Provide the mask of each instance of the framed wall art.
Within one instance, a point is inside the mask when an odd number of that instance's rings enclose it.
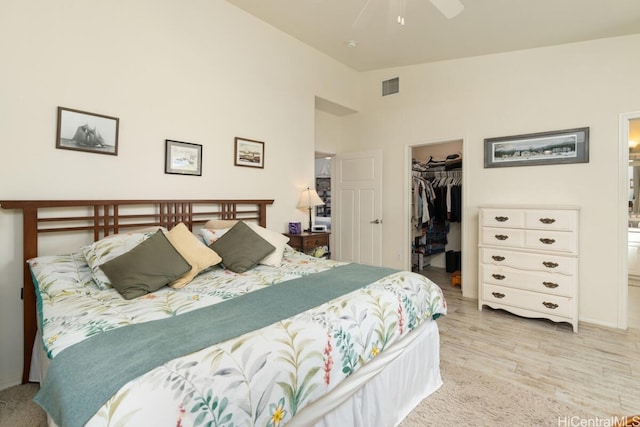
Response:
[[[484,168],[519,166],[579,163],[589,163],[589,127],[579,128],[504,137],[490,138],[484,140]]]
[[[202,145],[190,143],[171,140],[165,140],[165,173],[170,174],[191,175],[202,176]]]
[[[62,107],[58,107],[57,120],[57,127],[56,148],[97,153],[100,154],[117,155],[118,151],[118,139],[119,119],[114,117],[67,108]]]
[[[242,166],[258,168],[264,168],[264,142],[248,139],[235,137],[234,162],[235,166]]]

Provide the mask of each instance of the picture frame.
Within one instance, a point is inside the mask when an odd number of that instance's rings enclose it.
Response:
[[[331,189],[331,178],[317,177],[316,180],[316,191],[319,192],[330,191]]]
[[[94,113],[58,106],[57,111],[57,121],[56,148],[70,150],[89,152],[100,154],[114,155],[118,155],[118,141],[119,119],[115,117]]]
[[[264,168],[264,157],[265,153],[264,142],[245,138],[235,137],[234,158],[234,165],[239,166],[257,168]]]
[[[289,233],[292,234],[301,234],[302,230],[302,227],[300,222],[289,222],[288,229],[289,227]]]
[[[202,145],[191,143],[172,140],[165,140],[165,174],[202,176]]]
[[[506,137],[488,138],[484,140],[484,168],[543,165],[579,163],[589,163],[589,127],[578,128],[527,134]]]

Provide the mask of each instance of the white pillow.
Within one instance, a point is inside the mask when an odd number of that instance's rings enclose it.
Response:
[[[285,246],[289,239],[288,237],[283,235],[283,234],[271,231],[254,223],[245,222],[250,228],[276,248],[273,252],[261,260],[259,263],[265,265],[277,267],[281,266]]]
[[[230,230],[230,228],[221,229],[217,229],[201,228],[200,233],[201,237],[205,245],[209,246],[212,244]]]
[[[215,219],[207,221],[204,225],[203,228],[210,229],[228,229],[234,226],[239,220],[224,220]]]

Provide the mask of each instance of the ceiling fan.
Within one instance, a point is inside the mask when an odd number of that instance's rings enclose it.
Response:
[[[444,16],[448,19],[452,19],[463,11],[464,7],[460,0],[429,0],[436,9]],[[398,25],[404,25],[405,23],[406,0],[388,0],[389,15]],[[353,26],[356,27],[363,27],[372,15],[373,11],[372,2],[379,3],[384,0],[367,0],[355,20]]]

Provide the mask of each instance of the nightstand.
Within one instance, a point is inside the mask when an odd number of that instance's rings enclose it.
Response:
[[[329,248],[329,240],[330,232],[303,232],[299,234],[283,233],[290,239],[288,243],[292,248],[304,253],[311,254],[317,246],[326,246],[328,250],[325,256],[328,257],[330,253]]]

